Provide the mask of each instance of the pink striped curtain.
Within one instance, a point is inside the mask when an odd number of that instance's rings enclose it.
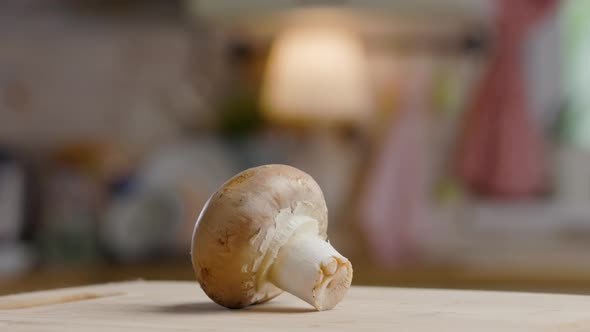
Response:
[[[375,161],[368,172],[365,191],[360,203],[360,210],[362,222],[361,227],[365,235],[372,259],[380,264],[389,266],[410,260],[420,252],[417,245],[420,241],[420,236],[425,235],[431,216],[429,197],[430,191],[428,180],[428,135],[432,112],[431,101],[428,97],[431,90],[432,78],[432,64],[427,60],[411,64],[412,69],[404,82],[399,108],[396,112],[391,125]]]
[[[497,2],[496,35],[492,58],[466,117],[464,131],[461,137],[458,162],[458,172],[467,187],[476,193],[488,196],[514,198],[531,196],[543,190],[545,173],[542,136],[529,108],[524,81],[522,51],[528,33],[537,20],[554,6],[557,0],[494,0]]]

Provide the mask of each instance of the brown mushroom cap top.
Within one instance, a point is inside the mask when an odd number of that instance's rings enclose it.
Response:
[[[293,167],[284,165],[266,165],[245,170],[229,180],[216,192],[212,195],[201,212],[194,229],[191,255],[196,277],[205,293],[218,304],[232,308],[239,308],[256,303],[265,302],[280,294],[282,291],[267,281],[268,270],[281,247],[301,224],[293,220],[308,220],[317,227],[318,237],[326,240],[327,224],[327,209],[322,191],[310,175]],[[304,218],[291,218],[298,215]]]

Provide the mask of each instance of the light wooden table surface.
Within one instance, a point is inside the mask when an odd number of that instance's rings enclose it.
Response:
[[[426,265],[402,266],[391,269],[379,268],[367,262],[367,259],[357,258],[352,261],[355,269],[353,283],[359,285],[402,287],[467,289],[512,290],[559,293],[590,294],[590,267],[580,264],[575,269],[558,267],[546,268],[532,268],[525,266],[506,265],[487,268],[470,268],[458,266],[432,266]],[[102,264],[83,266],[68,266],[56,268],[46,268],[0,280],[0,296],[21,292],[28,292],[48,289],[96,284],[138,279],[155,280],[172,280],[195,281],[194,272],[189,260],[180,261],[163,261],[141,264]]]
[[[358,331],[367,329],[389,331],[555,331],[590,331],[590,296],[477,291],[360,287],[353,287],[345,299],[334,310],[322,312],[313,311],[309,305],[290,295],[284,294],[269,303],[240,310],[231,310],[220,307],[210,301],[195,282],[152,282],[136,281],[29,293],[0,297],[0,331],[28,332],[33,331],[126,331],[230,331],[234,330],[255,331],[292,331],[314,328],[330,331]]]

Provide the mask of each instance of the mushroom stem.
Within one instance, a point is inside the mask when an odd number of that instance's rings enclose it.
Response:
[[[351,284],[352,276],[352,267],[349,261],[332,247],[329,243],[313,234],[305,233],[293,235],[286,244],[281,247],[270,271],[270,281],[278,287],[294,295],[310,304],[320,311],[332,309],[343,298]]]

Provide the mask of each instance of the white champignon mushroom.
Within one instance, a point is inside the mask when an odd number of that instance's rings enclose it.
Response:
[[[198,281],[205,292],[216,303],[229,308],[240,308],[250,305],[265,302],[277,296],[284,290],[296,296],[320,310],[329,310],[341,301],[351,284],[353,271],[349,260],[337,252],[327,241],[327,207],[320,187],[309,175],[293,167],[282,165],[265,165],[243,171],[226,182],[206,203],[195,225],[191,251],[193,267]]]

